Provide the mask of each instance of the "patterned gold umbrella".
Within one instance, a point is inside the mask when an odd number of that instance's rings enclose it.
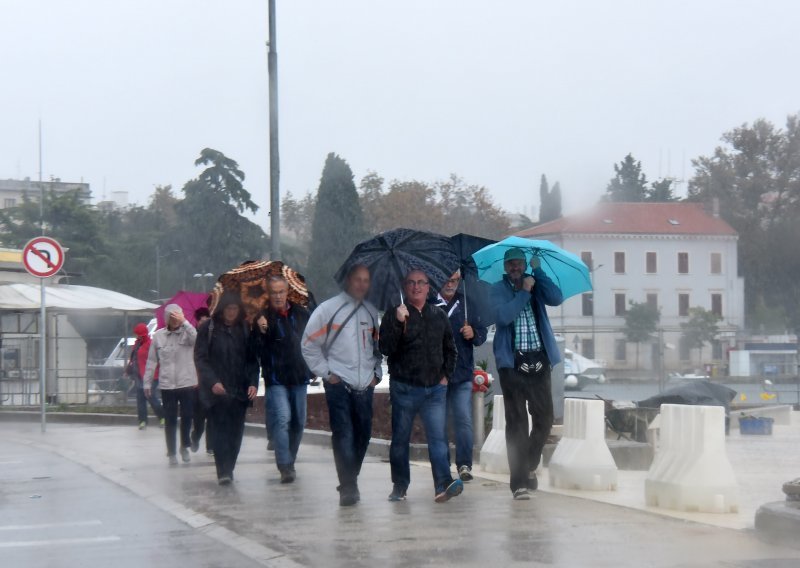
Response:
[[[213,314],[223,293],[229,291],[239,292],[245,308],[247,317],[250,322],[267,306],[269,295],[268,280],[274,276],[283,276],[289,284],[289,301],[308,308],[310,296],[303,276],[290,267],[279,261],[246,261],[237,267],[221,275],[212,292],[210,309]]]

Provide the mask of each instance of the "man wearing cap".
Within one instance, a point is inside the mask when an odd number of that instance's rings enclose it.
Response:
[[[503,393],[506,424],[506,441],[510,473],[510,488],[515,500],[529,500],[529,491],[539,488],[535,471],[540,462],[543,449],[553,423],[553,408],[551,388],[551,368],[562,359],[547,315],[546,306],[558,306],[564,301],[561,291],[541,268],[539,260],[534,256],[528,264],[525,252],[517,247],[506,251],[504,258],[505,277],[491,287],[490,298],[496,316],[496,331],[493,347]],[[529,428],[528,413],[532,416],[533,428]],[[532,274],[525,272],[528,265],[532,270]]]
[[[133,329],[136,339],[132,349],[128,364],[125,371],[126,376],[135,381],[137,392],[137,413],[139,429],[144,430],[148,423],[148,414],[147,407],[148,401],[163,428],[164,423],[163,412],[156,384],[158,380],[156,372],[151,389],[151,397],[145,397],[143,378],[145,372],[151,341],[147,324],[139,323]]]
[[[154,333],[148,357],[144,380],[145,395],[149,398],[152,394],[152,383],[157,368],[165,419],[165,433],[168,459],[171,465],[177,465],[176,435],[178,427],[178,416],[180,412],[180,435],[181,441],[180,454],[184,463],[188,463],[190,458],[192,415],[194,392],[198,383],[194,359],[194,348],[197,331],[186,319],[181,308],[176,304],[166,305],[164,315],[167,326]]]

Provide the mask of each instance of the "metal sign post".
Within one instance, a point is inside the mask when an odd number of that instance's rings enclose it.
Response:
[[[51,238],[42,236],[34,238],[25,245],[22,256],[24,266],[30,274],[40,279],[40,342],[39,346],[40,352],[40,400],[41,428],[42,432],[46,432],[46,398],[47,360],[46,341],[47,329],[46,306],[46,293],[45,280],[57,274],[64,265],[64,250],[58,242]]]

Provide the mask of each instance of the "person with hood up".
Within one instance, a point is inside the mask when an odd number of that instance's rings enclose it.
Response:
[[[144,430],[148,424],[148,412],[147,407],[148,401],[163,428],[164,418],[157,385],[158,379],[157,370],[154,376],[149,399],[145,394],[143,379],[147,363],[151,341],[147,324],[139,323],[133,329],[136,339],[131,352],[125,374],[135,381],[137,394],[137,414],[139,430]]]
[[[192,424],[192,414],[194,391],[197,385],[197,375],[193,359],[194,346],[197,333],[195,329],[186,319],[180,306],[176,304],[168,304],[165,309],[166,326],[154,333],[148,357],[144,381],[145,396],[152,397],[152,385],[157,369],[164,411],[167,454],[171,465],[177,465],[176,435],[178,428],[178,416],[180,413],[180,454],[184,463],[188,463],[190,459],[189,449],[191,445],[190,433]]]
[[[193,402],[193,427],[191,433],[192,452],[196,453],[199,449],[201,439],[205,433],[205,440],[206,454],[213,455],[212,443],[211,442],[212,436],[210,428],[210,423],[207,410],[200,400],[199,391],[199,384],[195,391],[195,396]],[[210,318],[210,310],[206,307],[200,307],[193,312],[197,329],[206,321]]]
[[[356,265],[347,274],[344,291],[320,305],[312,314],[302,340],[302,353],[312,373],[323,379],[331,426],[333,451],[339,482],[340,506],[352,506],[361,500],[357,480],[371,439],[374,388],[380,380],[382,356],[378,344],[378,311],[365,299],[370,285],[370,274],[366,266]]]
[[[258,382],[258,359],[249,324],[246,322],[244,308],[238,294],[224,293],[211,318],[200,325],[194,351],[194,359],[199,377],[199,399],[208,410],[213,449],[219,485],[230,485],[233,481],[235,467],[243,437],[246,411],[256,397]]]

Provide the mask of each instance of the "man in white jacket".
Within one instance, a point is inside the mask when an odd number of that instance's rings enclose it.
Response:
[[[181,446],[180,451],[183,462],[188,463],[190,459],[189,449],[191,445],[190,433],[192,424],[194,392],[198,384],[194,358],[194,348],[197,331],[185,318],[182,309],[176,304],[169,304],[165,309],[166,327],[158,330],[153,335],[143,380],[145,396],[150,397],[154,375],[157,369],[159,373],[159,384],[165,421],[165,433],[168,459],[171,465],[177,465],[176,438],[178,423],[178,415],[180,411],[180,430]]]
[[[341,506],[354,506],[360,499],[357,481],[371,436],[374,388],[380,379],[382,358],[378,349],[378,313],[374,306],[365,300],[370,284],[370,273],[364,265],[358,265],[351,269],[345,281],[345,291],[321,304],[312,314],[302,338],[302,350],[305,361],[312,372],[323,379],[330,418],[333,451],[340,484],[338,488]]]

